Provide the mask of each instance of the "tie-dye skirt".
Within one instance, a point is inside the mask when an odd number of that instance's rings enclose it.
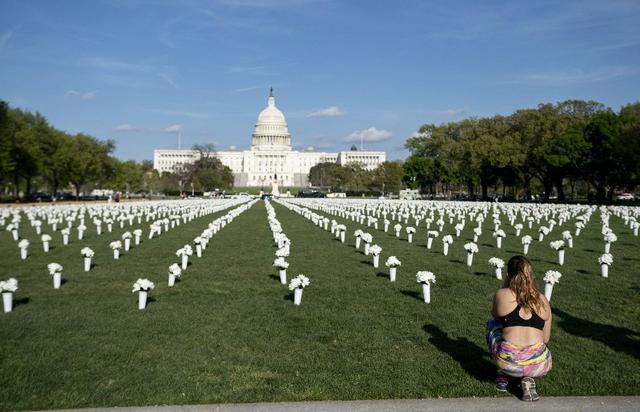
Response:
[[[552,369],[552,356],[546,345],[542,342],[527,346],[519,346],[503,339],[502,329],[502,325],[492,318],[487,324],[487,342],[492,359],[498,369],[498,374],[514,377],[539,377],[544,376]]]

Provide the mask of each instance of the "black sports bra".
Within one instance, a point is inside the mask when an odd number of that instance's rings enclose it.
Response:
[[[520,305],[517,305],[515,309],[510,313],[500,318],[502,325],[504,328],[516,326],[532,327],[541,330],[543,330],[545,322],[535,311],[531,311],[532,315],[530,319],[523,319],[519,314],[520,309]]]

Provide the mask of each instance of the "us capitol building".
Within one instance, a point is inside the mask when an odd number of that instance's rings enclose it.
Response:
[[[221,162],[232,170],[234,175],[234,186],[239,187],[258,187],[276,184],[282,187],[307,187],[310,168],[320,163],[329,162],[341,165],[352,163],[359,163],[367,170],[375,170],[386,158],[386,153],[379,151],[364,151],[352,150],[335,153],[304,151],[300,152],[292,150],[291,138],[285,116],[275,105],[275,99],[272,89],[265,109],[260,112],[252,136],[252,144],[250,150],[239,151],[219,151],[214,154]],[[199,157],[199,152],[192,150],[160,150],[154,150],[154,168],[160,172],[173,172],[182,167],[182,165],[195,162]]]

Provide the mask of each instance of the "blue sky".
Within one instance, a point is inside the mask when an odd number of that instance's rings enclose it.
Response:
[[[640,1],[364,1],[300,0],[134,0],[48,1],[0,0],[0,98],[15,106],[44,114],[54,126],[72,133],[83,132],[116,142],[116,155],[123,159],[152,159],[153,149],[175,147],[180,129],[184,146],[213,142],[220,151],[231,146],[247,150],[256,116],[265,105],[269,87],[274,86],[278,107],[286,114],[295,149],[347,150],[353,141],[363,137],[367,149],[386,150],[390,159],[406,158],[403,142],[424,123],[441,123],[466,117],[510,113],[516,109],[572,98],[598,100],[617,110],[620,106],[640,99]]]

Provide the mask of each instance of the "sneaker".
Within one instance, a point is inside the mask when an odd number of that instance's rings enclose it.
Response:
[[[495,381],[495,387],[497,391],[503,392],[507,392],[507,389],[509,381],[507,377],[502,376],[498,376]]]
[[[540,398],[536,390],[535,379],[528,377],[524,377],[521,382],[522,396],[521,401],[536,401]]]

